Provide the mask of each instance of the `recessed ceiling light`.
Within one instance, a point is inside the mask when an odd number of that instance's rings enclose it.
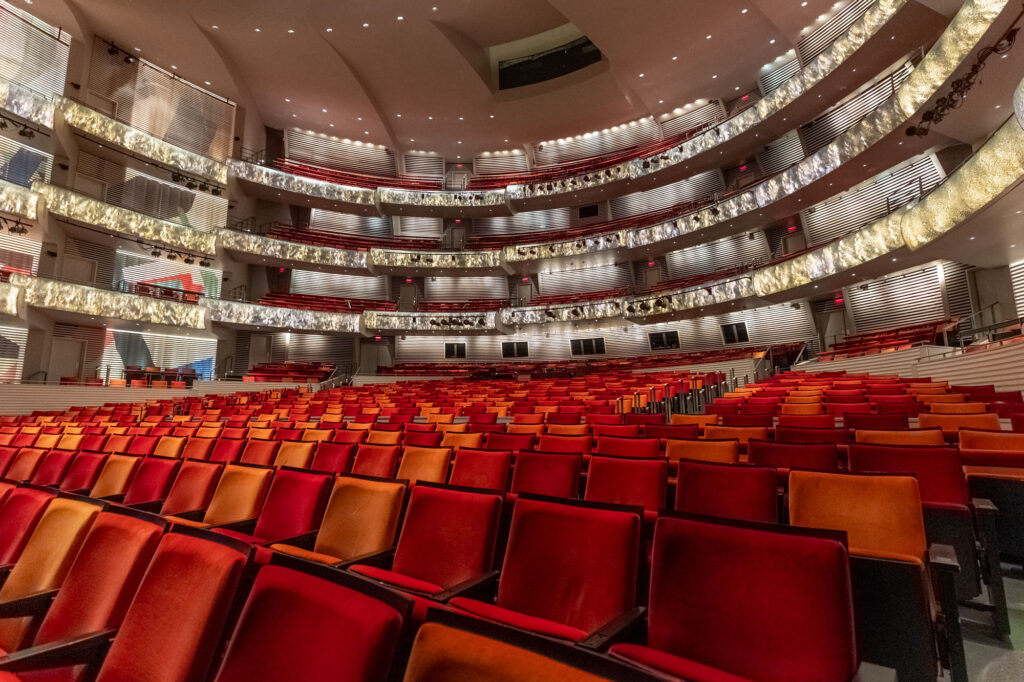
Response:
[[[507,143],[510,141],[507,139],[505,139],[504,142]]]
[[[404,16],[399,15],[399,16],[396,17],[398,21],[400,21],[404,20]]]
[[[737,91],[741,89],[739,88],[741,87],[737,86],[734,89]]]
[[[322,108],[322,112],[325,113],[327,113],[327,109],[326,108]]]
[[[460,144],[461,146],[462,142],[460,139],[458,142],[457,140],[457,144]]]
[[[664,102],[664,100],[659,100],[658,102],[659,104],[663,104]]]
[[[774,39],[769,40],[770,44],[775,44],[776,40]]]
[[[717,74],[715,74],[711,77],[714,79],[717,79],[718,78]]]
[[[808,3],[806,0],[805,1],[801,3],[801,7],[806,7]]]
[[[400,114],[396,114],[397,118],[401,118],[403,116]]]
[[[363,120],[362,117],[357,117],[357,118],[358,121],[362,121]]]
[[[369,133],[369,131],[364,131],[364,135],[368,135]]]
[[[217,25],[212,25],[212,29],[217,30],[215,29],[219,29],[219,26]]]
[[[436,11],[439,9],[435,6],[433,6],[432,9],[432,11]]]
[[[971,235],[970,240],[974,241],[972,240],[975,240],[975,238],[976,237],[972,236]]]
[[[292,102],[291,101],[291,99],[289,98],[285,98],[285,102],[288,103]]]
[[[461,155],[457,155],[457,158],[460,159],[461,159]]]
[[[1001,105],[997,105],[996,104],[995,109],[1000,109],[1001,107]]]
[[[177,70],[178,67],[175,65],[171,65],[172,70]]]
[[[367,28],[371,25],[368,23],[363,23],[363,28]]]
[[[709,40],[713,37],[711,36],[713,35],[709,34],[707,36],[706,34],[706,39]]]
[[[412,138],[411,137],[409,141],[411,142],[415,142],[416,141]]]
[[[333,28],[329,27],[325,29],[327,33],[333,32]]]
[[[495,117],[492,113],[489,117],[490,119],[494,119]]]
[[[428,120],[433,120],[433,117],[432,116],[428,116]]]
[[[462,121],[464,120],[464,117],[463,116],[459,116],[459,120]]]
[[[676,56],[671,57],[672,61],[674,61],[678,60],[678,57]]]
[[[141,52],[141,48],[137,47],[136,47],[133,49],[137,52]]]
[[[293,34],[295,33],[294,29],[288,29],[286,33]]]
[[[259,28],[255,28],[254,31],[257,32],[261,32],[261,29]]]
[[[294,114],[293,112],[292,116],[293,118],[297,118],[297,114]]]
[[[741,10],[741,14],[746,14],[748,11],[749,10],[745,8]]]
[[[209,81],[205,81],[205,85],[210,86],[211,84],[211,82]]]
[[[332,124],[329,124],[331,128],[335,127],[335,124],[331,123]]]

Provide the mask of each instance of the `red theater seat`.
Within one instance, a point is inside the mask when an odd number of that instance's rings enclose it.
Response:
[[[566,498],[576,498],[578,493],[580,474],[582,467],[582,457],[578,455],[529,452],[520,452],[516,457],[510,488],[513,495],[524,493]]]
[[[450,485],[496,490],[504,492],[508,485],[512,455],[511,451],[478,450],[463,448],[456,453],[449,481]]]
[[[778,516],[777,474],[773,468],[700,462],[680,460],[678,466],[675,509],[683,512],[758,522],[777,522]]]

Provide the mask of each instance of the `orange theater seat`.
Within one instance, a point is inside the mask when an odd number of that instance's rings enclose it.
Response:
[[[998,414],[994,413],[968,414],[946,414],[922,413],[919,417],[919,424],[921,428],[940,428],[945,435],[954,436],[961,428],[987,430],[1001,430],[1001,424]]]
[[[934,427],[926,429],[888,430],[865,430],[859,429],[855,431],[855,442],[862,443],[889,445],[942,445],[945,441],[942,430]]]

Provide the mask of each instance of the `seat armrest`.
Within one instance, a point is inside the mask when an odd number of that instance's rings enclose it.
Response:
[[[971,506],[977,514],[997,514],[998,510],[994,503],[990,500],[986,498],[971,498]]]
[[[928,563],[936,572],[954,575],[960,571],[960,566],[955,551],[952,546],[941,544],[931,544],[928,548]]]
[[[191,521],[201,522],[206,512],[205,508],[171,515],[183,519]]]
[[[992,605],[993,624],[998,634],[1004,637],[1010,635],[1010,627],[1000,555],[999,535],[997,526],[998,510],[994,503],[986,498],[972,498],[971,505],[974,511],[975,522],[979,540],[982,578],[989,590],[989,598]]]
[[[121,503],[126,495],[122,493],[123,494],[118,494],[112,495],[96,498],[102,500],[115,503]]]
[[[48,668],[54,668],[85,664],[97,664],[101,662],[117,631],[112,628],[73,639],[30,647],[13,653],[0,659],[0,671],[18,672]]]
[[[164,500],[155,500],[153,501],[139,503],[131,505],[126,505],[130,508],[142,511],[154,513],[159,513],[162,506],[163,506]]]
[[[8,618],[28,616],[39,616],[46,612],[59,590],[54,589],[33,594],[17,599],[0,602],[0,618]]]
[[[937,625],[939,626],[939,651],[944,664],[949,670],[951,682],[968,682],[966,661],[959,615],[959,602],[956,583],[956,577],[960,569],[954,550],[950,545],[933,544],[928,547],[928,562],[932,570],[936,597],[941,611]]]
[[[481,600],[488,600],[493,597],[500,571],[494,570],[482,574],[434,595],[428,595],[432,599],[439,602],[446,602],[453,597],[463,597]]]
[[[646,607],[638,606],[627,611],[604,625],[586,639],[579,643],[581,647],[598,651],[602,651],[617,641],[624,639],[643,625],[646,612]]]
[[[215,529],[230,530],[248,535],[252,535],[253,531],[254,531],[257,519],[254,518],[223,524],[209,526],[206,528],[210,530]]]
[[[390,566],[390,565],[397,547],[393,546],[384,550],[373,552],[339,561],[331,565],[337,568],[343,568],[353,564],[365,564],[376,567],[383,568]]]
[[[284,544],[294,546],[303,549],[311,550],[314,546],[318,531],[311,531],[286,539],[267,542],[263,545],[268,546],[274,544]]]

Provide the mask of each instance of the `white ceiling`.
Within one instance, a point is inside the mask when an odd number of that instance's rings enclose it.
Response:
[[[730,98],[753,87],[763,66],[795,47],[802,30],[837,9],[833,0],[599,0],[288,0],[34,0],[28,10],[83,39],[94,33],[165,68],[232,99],[246,108],[248,117],[278,129],[291,126],[384,145],[399,150],[426,150],[466,159],[482,151],[495,151],[598,129],[648,115],[658,115],[702,98]],[[487,48],[540,34],[569,23],[590,38],[606,57],[601,63],[549,82],[501,92],[491,89]]]

